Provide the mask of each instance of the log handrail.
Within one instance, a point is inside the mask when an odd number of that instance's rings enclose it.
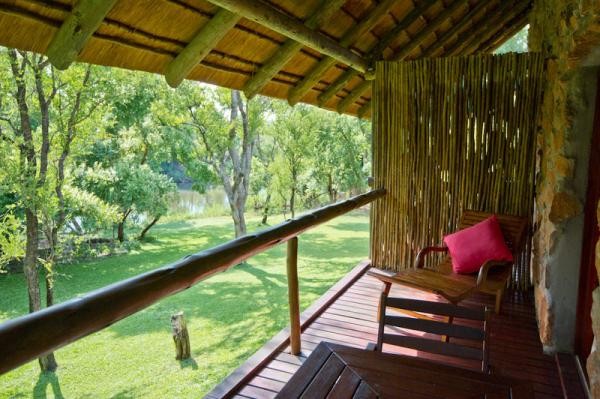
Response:
[[[186,289],[212,275],[226,270],[252,256],[284,242],[309,229],[371,202],[385,194],[385,189],[379,188],[335,204],[330,205],[256,233],[241,237],[215,247],[188,256],[174,263],[133,277],[93,291],[85,295],[5,322],[0,325],[0,375],[32,360],[106,327],[151,305],[161,299]]]

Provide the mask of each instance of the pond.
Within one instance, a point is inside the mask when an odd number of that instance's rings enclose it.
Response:
[[[190,188],[184,187],[180,187],[178,191],[178,195],[172,199],[169,209],[169,214],[203,216],[212,216],[228,214],[229,210],[229,204],[225,193],[222,188],[213,188],[208,190],[202,194]]]

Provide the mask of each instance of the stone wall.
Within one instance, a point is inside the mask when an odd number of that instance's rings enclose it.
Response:
[[[590,381],[590,389],[592,394],[592,398],[600,398],[600,339],[600,286],[593,293],[592,321],[593,325],[592,326],[595,336],[591,354],[588,358],[587,364],[587,368]],[[596,270],[600,279],[600,240],[596,245],[595,257],[596,259]],[[600,228],[600,201],[597,208],[597,220]]]
[[[596,71],[582,67],[582,61],[600,45],[600,0],[535,0],[530,20],[529,50],[542,52],[548,58],[545,90],[538,139],[538,152],[532,268],[540,337],[547,351],[572,351],[573,341],[578,274],[580,263],[583,202],[585,198],[586,181],[593,114],[593,105]],[[589,359],[598,359],[595,352]],[[596,382],[599,377],[592,373]]]

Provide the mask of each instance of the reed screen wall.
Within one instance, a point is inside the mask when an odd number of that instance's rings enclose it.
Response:
[[[375,187],[386,187],[387,195],[372,205],[371,259],[375,267],[397,270],[413,267],[413,261],[419,249],[431,245],[441,244],[444,235],[456,229],[463,208],[500,213],[532,216],[534,191],[535,136],[538,110],[541,99],[543,59],[538,53],[426,59],[406,62],[377,62],[374,89],[373,175]],[[521,288],[530,286],[529,259],[530,237],[527,246],[514,267],[511,285]]]

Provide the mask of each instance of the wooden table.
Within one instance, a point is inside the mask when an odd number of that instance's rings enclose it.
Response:
[[[278,398],[357,398],[483,398],[511,398],[515,399],[524,398],[529,399],[533,398],[533,391],[529,383],[518,380],[445,365],[413,357],[388,354],[352,348],[322,341],[276,397]]]

